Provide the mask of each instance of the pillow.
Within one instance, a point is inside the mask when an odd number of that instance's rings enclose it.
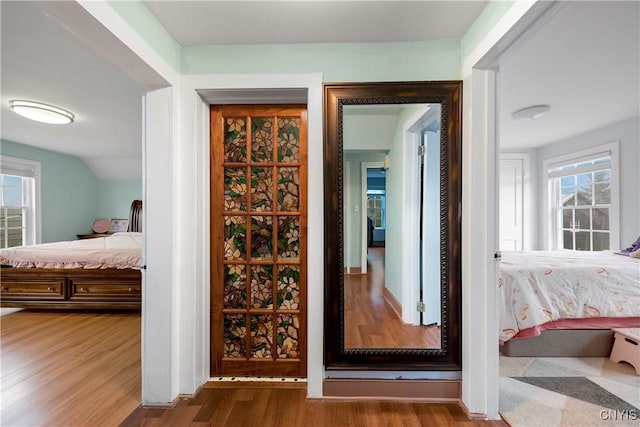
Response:
[[[620,251],[620,253],[625,254],[629,254],[630,256],[639,257],[640,259],[640,255],[630,255],[634,252],[636,252],[640,251],[640,237],[637,237],[639,238],[628,247]]]

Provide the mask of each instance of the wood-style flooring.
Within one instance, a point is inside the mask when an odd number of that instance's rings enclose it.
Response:
[[[140,315],[125,313],[96,313],[25,310],[0,317],[1,397],[0,426],[70,426],[74,427],[149,426],[281,427],[318,426],[391,426],[508,426],[501,421],[471,421],[457,404],[420,403],[405,401],[362,401],[306,400],[306,383],[288,383],[211,382],[205,385],[194,398],[180,398],[173,408],[139,408],[141,391],[140,362]]]
[[[149,426],[275,427],[338,427],[342,426],[363,427],[374,427],[378,426],[395,427],[432,426],[436,427],[473,426],[508,427],[503,421],[470,421],[460,407],[454,403],[444,403],[440,404],[392,401],[351,401],[307,400],[305,384],[283,383],[212,382],[207,384],[194,399],[180,399],[172,409],[150,408],[138,408],[122,423],[120,427]]]
[[[441,348],[439,326],[415,326],[405,324],[384,297],[385,278],[384,269],[385,248],[381,247],[368,248],[368,266],[366,275],[344,275],[345,321],[345,348]]]
[[[140,404],[141,396],[140,334],[141,330],[141,318],[139,313],[83,312],[25,310],[0,317],[0,359],[1,363],[0,426],[89,426],[94,427],[117,426]]]

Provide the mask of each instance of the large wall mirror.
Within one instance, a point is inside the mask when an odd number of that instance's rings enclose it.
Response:
[[[328,370],[461,370],[460,232],[461,228],[461,81],[440,82],[403,82],[328,84],[324,85],[325,167],[325,337],[325,365]]]

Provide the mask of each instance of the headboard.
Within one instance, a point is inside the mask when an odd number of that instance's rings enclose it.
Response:
[[[126,231],[133,232],[142,232],[142,200],[134,200],[131,205],[130,209],[128,230]]]

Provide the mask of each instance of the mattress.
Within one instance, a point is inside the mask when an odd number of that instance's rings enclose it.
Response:
[[[531,251],[527,252],[503,252],[498,275],[499,336],[502,343],[514,338],[523,330],[540,334],[540,326],[560,320],[598,318],[600,327],[607,327],[606,318],[632,318],[631,323],[640,321],[640,259],[615,254],[609,251],[595,252],[571,251]]]
[[[142,233],[134,232],[119,232],[107,237],[80,240],[56,242],[37,245],[0,249],[0,264],[20,268],[74,269],[80,268],[89,269],[105,269],[109,268],[124,269],[140,269],[141,265],[142,239]]]

